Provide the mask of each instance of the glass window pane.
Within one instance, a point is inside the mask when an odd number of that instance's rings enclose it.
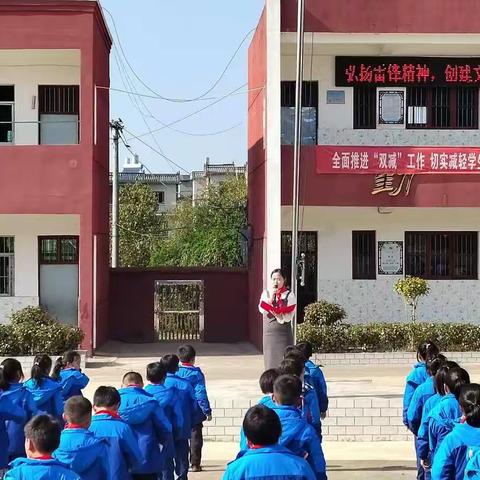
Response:
[[[13,122],[12,124],[13,116],[13,105],[7,104],[0,104],[0,143],[11,143],[13,140]]]
[[[61,239],[61,257],[60,261],[63,263],[76,263],[78,256],[78,244],[77,239]]]
[[[43,263],[58,262],[57,247],[57,239],[41,239],[41,259]]]
[[[78,144],[78,115],[43,114],[40,117],[40,138],[41,144],[54,145],[63,145]]]

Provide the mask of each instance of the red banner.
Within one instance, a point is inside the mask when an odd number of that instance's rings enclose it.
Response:
[[[333,173],[364,174],[380,174],[384,173],[397,174],[465,174],[480,173],[480,148],[472,147],[416,147],[412,146],[404,147],[382,146],[324,146],[318,145],[316,149],[316,169],[318,174]]]

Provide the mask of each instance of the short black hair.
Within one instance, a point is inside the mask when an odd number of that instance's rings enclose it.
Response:
[[[289,358],[284,360],[280,363],[279,370],[281,375],[295,375],[299,377],[303,374],[305,369],[303,361],[297,358]]]
[[[296,344],[296,348],[301,351],[306,359],[307,361],[313,354],[313,348],[311,343],[307,341],[301,341]]]
[[[194,360],[196,356],[196,352],[193,346],[189,345],[190,344],[186,344],[181,346],[178,348],[178,356],[181,362],[184,363],[182,362],[188,363]]]
[[[38,453],[45,454],[50,454],[58,448],[60,443],[61,428],[59,423],[52,417],[48,415],[38,415],[30,420],[25,426],[24,430],[25,436],[27,439],[31,440]]]
[[[295,347],[295,348],[289,350],[285,352],[284,356],[284,360],[288,359],[292,359],[298,361],[304,365],[307,360],[307,359],[304,354],[300,350]]]
[[[169,354],[162,357],[161,360],[162,365],[164,365],[166,369],[167,373],[174,374],[178,371],[179,367],[179,359],[177,355],[173,354]]]
[[[274,397],[276,402],[280,405],[293,406],[297,406],[299,402],[300,398],[302,394],[302,383],[299,377],[292,375],[282,375],[277,378],[274,384]]]
[[[247,439],[254,445],[272,445],[277,444],[282,432],[282,429],[280,419],[275,411],[263,405],[257,405],[250,408],[245,415],[243,423],[243,430]]]
[[[82,424],[86,422],[91,415],[92,411],[92,405],[90,401],[86,398],[80,395],[69,398],[65,403],[64,408],[64,412],[66,419],[68,423],[78,424]]]
[[[147,365],[146,372],[147,372],[146,376],[147,380],[154,384],[160,384],[164,382],[167,372],[165,366],[160,362],[154,362]]]
[[[137,372],[131,371],[125,374],[121,382],[125,385],[138,385],[143,384],[143,379],[141,374]]]
[[[269,369],[262,373],[259,380],[260,390],[261,388],[262,393],[267,394],[273,394],[273,386],[275,381],[280,375],[279,369]]]
[[[101,386],[97,388],[94,394],[93,402],[94,406],[98,407],[102,407],[109,408],[114,407],[121,404],[121,398],[116,388],[108,386]]]

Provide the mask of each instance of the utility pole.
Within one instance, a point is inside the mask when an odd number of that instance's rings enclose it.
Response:
[[[302,103],[303,81],[303,64],[304,42],[304,21],[305,15],[304,0],[298,0],[297,25],[297,44],[296,57],[297,63],[296,80],[295,119],[294,148],[293,187],[293,207],[292,230],[292,260],[291,285],[292,291],[297,297],[298,291],[298,268],[299,264],[298,251],[299,207],[300,165],[302,130]],[[296,343],[297,329],[297,314],[295,314],[292,323],[294,343]]]
[[[111,214],[112,230],[111,261],[112,268],[118,268],[119,250],[119,236],[118,232],[119,226],[119,204],[118,200],[119,196],[119,187],[118,183],[119,167],[119,139],[124,127],[121,119],[110,121],[110,127],[113,131],[114,153],[114,165],[112,183],[112,216]]]

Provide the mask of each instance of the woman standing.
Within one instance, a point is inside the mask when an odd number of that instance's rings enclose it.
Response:
[[[271,291],[267,290],[263,291],[260,300],[259,309],[263,316],[263,346],[265,369],[276,368],[278,367],[283,358],[285,348],[293,343],[293,338],[291,326],[291,322],[295,313],[296,305],[296,300],[295,295],[286,287],[286,276],[281,269],[275,269],[271,275]]]

